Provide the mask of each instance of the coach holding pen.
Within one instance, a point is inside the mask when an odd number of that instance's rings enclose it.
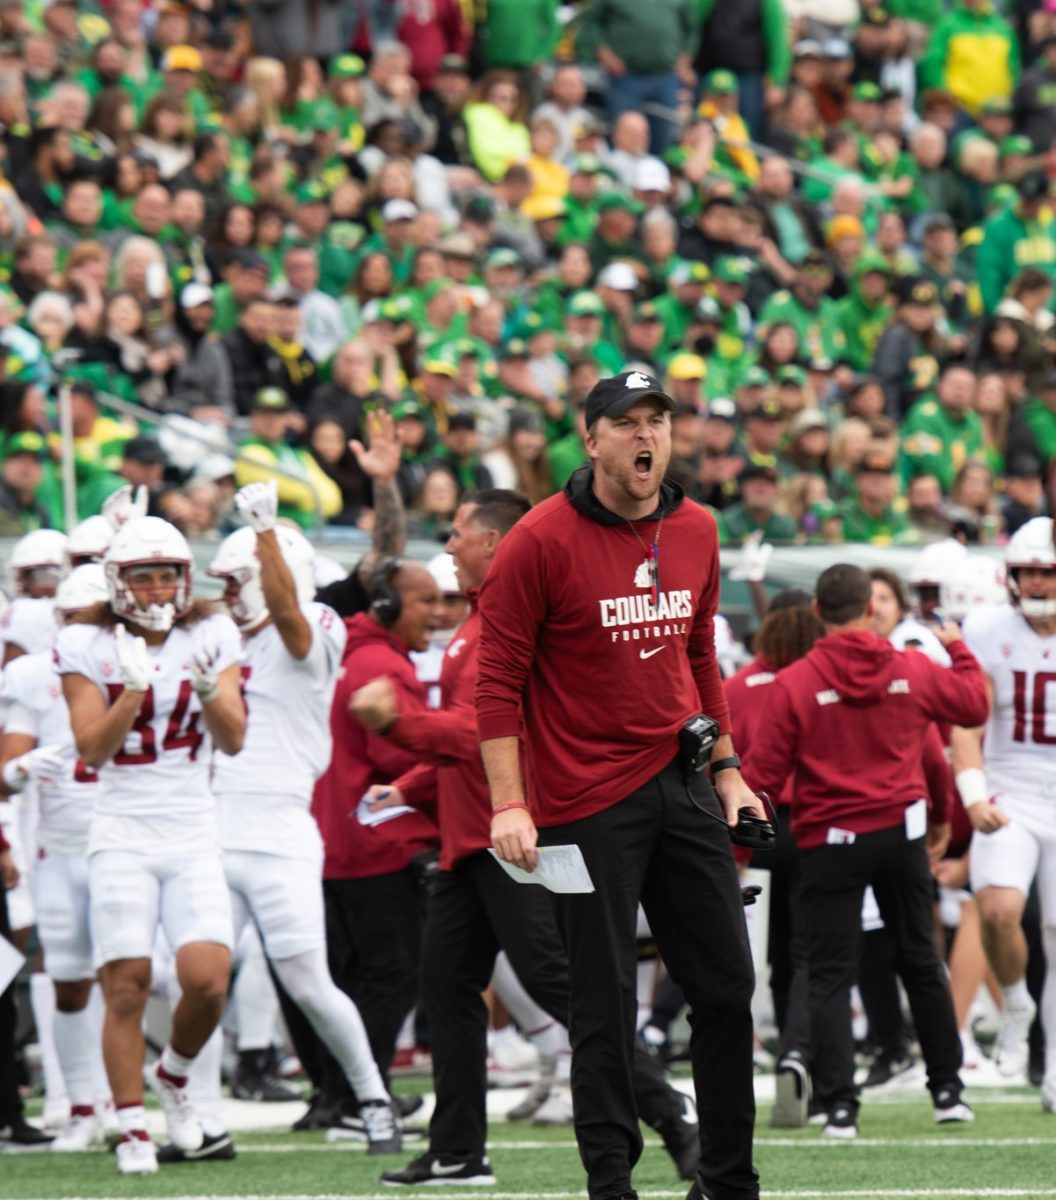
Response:
[[[630,1174],[643,1149],[631,1084],[636,1023],[636,910],[641,900],[668,970],[685,992],[692,1015],[691,1055],[699,1115],[701,1166],[690,1200],[754,1200],[760,1194],[753,1164],[752,964],[729,831],[742,807],[766,815],[743,781],[728,731],[728,712],[713,646],[713,620],[720,592],[717,535],[713,518],[664,478],[670,457],[672,400],[652,377],[635,370],[599,382],[585,401],[589,464],[575,472],[564,491],[535,507],[506,536],[480,593],[481,635],[476,703],[483,758],[492,796],[494,848],[504,860],[532,871],[536,865],[537,824],[546,843],[580,846],[595,892],[559,897],[559,916],[570,960],[572,1080],[576,1133],[592,1200],[635,1197]],[[682,728],[700,713],[714,719],[722,730],[711,759],[715,785],[686,761]],[[520,756],[522,740],[531,788],[526,791]]]

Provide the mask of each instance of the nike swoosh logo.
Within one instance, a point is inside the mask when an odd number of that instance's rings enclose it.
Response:
[[[686,1124],[692,1126],[697,1126],[697,1115],[695,1107],[692,1100],[688,1097],[683,1098],[684,1107],[681,1116],[681,1120]]]
[[[445,1165],[439,1162],[434,1160],[430,1167],[431,1173],[435,1176],[450,1176],[458,1173],[464,1169],[465,1164],[461,1162],[449,1165]]]
[[[639,653],[639,657],[644,660],[650,658],[661,651],[666,648],[666,644],[665,644],[648,651],[641,649]]]

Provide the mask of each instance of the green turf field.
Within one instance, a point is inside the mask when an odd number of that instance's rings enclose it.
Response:
[[[876,1099],[863,1108],[860,1138],[854,1142],[822,1142],[819,1130],[770,1131],[765,1106],[760,1113],[757,1158],[765,1197],[805,1200],[812,1198],[979,1197],[1056,1198],[1056,1117],[1042,1114],[1037,1092],[1011,1089],[976,1096],[977,1121],[970,1126],[936,1127],[926,1100]],[[422,1142],[409,1143],[407,1153],[398,1159],[367,1158],[358,1144],[327,1145],[321,1134],[295,1134],[276,1131],[237,1134],[239,1157],[235,1162],[163,1167],[156,1177],[121,1179],[110,1156],[104,1153],[58,1156],[41,1153],[0,1156],[0,1197],[16,1200],[46,1200],[63,1197],[283,1197],[291,1198],[432,1196],[455,1200],[519,1200],[523,1196],[569,1200],[583,1195],[583,1178],[571,1130],[545,1131],[499,1121],[493,1125],[490,1155],[499,1180],[496,1188],[391,1189],[379,1185],[379,1171],[419,1152]],[[635,1178],[642,1197],[676,1200],[686,1194],[655,1138],[651,1133]]]

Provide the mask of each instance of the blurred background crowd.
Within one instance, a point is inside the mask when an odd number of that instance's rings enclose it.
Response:
[[[691,496],[715,509],[726,545],[760,533],[769,542],[998,542],[1051,506],[1056,487],[1056,200],[1056,0],[650,0],[357,0],[0,0],[0,536],[88,517],[122,481],[150,487],[152,509],[195,537],[229,530],[235,486],[277,476],[283,512],[306,528],[371,529],[372,487],[352,448],[373,408],[391,410],[404,452],[399,483],[414,535],[443,538],[464,489],[498,485],[544,499],[584,460],[582,402],[598,377],[637,367],[660,378],[676,400],[672,473]],[[72,450],[74,503],[63,504],[62,433]]]

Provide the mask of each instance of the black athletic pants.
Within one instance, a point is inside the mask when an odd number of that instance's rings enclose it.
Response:
[[[903,825],[859,836],[852,843],[824,845],[802,853],[802,902],[808,946],[814,1095],[829,1109],[840,1102],[857,1107],[849,992],[858,972],[862,904],[865,887],[871,884],[894,951],[894,966],[906,989],[928,1073],[928,1087],[934,1096],[944,1086],[960,1087],[961,1048],[950,991],[935,940],[933,920],[933,889],[923,837],[907,842]]]
[[[333,979],[355,1001],[365,1025],[375,1060],[386,1083],[398,1034],[407,1015],[417,1000],[423,907],[423,893],[418,874],[410,867],[402,871],[364,879],[324,880],[328,954]]]
[[[20,1119],[24,1113],[18,1086],[18,1066],[15,1047],[16,1017],[15,994],[15,980],[0,995],[0,1128]],[[7,904],[2,882],[0,882],[0,934],[10,941],[11,933]]]
[[[780,1036],[778,1059],[794,1051],[810,1061],[810,1025],[807,953],[800,899],[800,853],[792,836],[790,808],[784,806],[777,809],[777,835],[773,849],[753,852],[751,866],[770,872],[768,954],[770,969],[770,982],[776,1021]]]
[[[672,763],[633,793],[591,817],[542,831],[545,844],[579,844],[596,890],[592,894],[558,896],[558,914],[570,964],[572,1076],[576,1131],[591,1198],[620,1196],[631,1192],[631,1172],[642,1150],[634,1096],[634,1054],[636,1019],[636,915],[641,900],[657,945],[671,977],[683,988],[690,1011],[692,1063],[701,1137],[700,1182],[709,1200],[755,1200],[760,1193],[751,1155],[754,1123],[752,995],[754,978],[742,900],[728,829],[718,799],[704,774],[694,775],[687,789],[678,763]]]
[[[431,901],[425,932],[422,963],[422,989],[431,1033],[436,1106],[430,1125],[430,1149],[436,1152],[464,1156],[483,1156],[486,1138],[486,1109],[487,1009],[480,995],[490,981],[498,951],[505,950],[516,975],[531,997],[556,1021],[567,1026],[570,1000],[568,962],[559,934],[553,895],[541,886],[516,884],[486,851],[462,861],[453,870],[440,873]],[[642,1118],[655,1129],[685,1116],[684,1098],[666,1082],[661,1066],[639,1046],[633,1066],[635,1093]]]

